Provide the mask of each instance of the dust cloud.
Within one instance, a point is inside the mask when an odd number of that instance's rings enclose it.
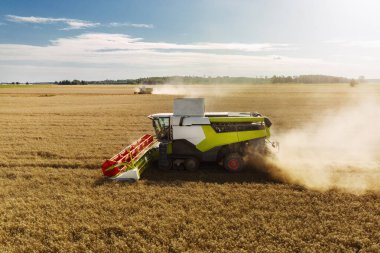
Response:
[[[153,94],[175,95],[185,95],[196,96],[203,95],[201,90],[194,89],[194,87],[187,87],[183,85],[165,84],[163,85],[157,85],[154,87]]]
[[[360,194],[369,191],[380,191],[380,102],[374,98],[357,101],[353,101],[348,105],[338,110],[329,112],[311,121],[304,126],[275,137],[280,143],[280,150],[274,157],[270,157],[261,162],[265,169],[277,179],[291,183],[299,184],[311,189],[323,191],[337,189],[352,193]]]
[[[152,94],[169,95],[177,95],[191,97],[195,97],[204,95],[204,90],[201,86],[193,85],[189,86],[189,85],[184,84],[183,79],[180,77],[173,79],[167,83],[160,85],[156,85],[153,90]]]
[[[224,96],[230,93],[230,89],[227,88],[229,87],[211,85],[183,84],[173,84],[169,83],[171,84],[156,85],[153,90],[152,94],[171,95],[176,95],[183,96],[189,98],[201,97],[212,96]]]

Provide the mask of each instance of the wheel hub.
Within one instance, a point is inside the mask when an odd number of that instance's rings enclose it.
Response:
[[[228,165],[231,169],[236,170],[239,166],[239,161],[238,163],[237,159],[231,159],[228,163]]]

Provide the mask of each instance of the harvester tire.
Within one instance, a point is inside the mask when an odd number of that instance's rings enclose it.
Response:
[[[199,160],[197,158],[191,157],[192,158],[187,158],[184,163],[185,169],[189,171],[194,171],[198,170],[199,166]]]
[[[162,163],[159,162],[159,169],[163,171],[167,171],[171,169],[172,169],[173,163],[171,160],[168,160],[168,161],[164,163],[160,162]]]
[[[226,170],[230,172],[236,172],[241,171],[244,167],[244,161],[242,157],[237,153],[231,153],[227,155],[226,155],[223,161],[223,165]]]

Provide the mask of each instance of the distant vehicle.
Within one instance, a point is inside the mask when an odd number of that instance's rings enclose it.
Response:
[[[147,88],[144,86],[140,87],[139,86],[136,90],[135,88],[134,94],[152,94],[153,90],[153,88]]]

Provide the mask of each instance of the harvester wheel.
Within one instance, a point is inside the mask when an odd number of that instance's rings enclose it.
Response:
[[[189,171],[194,171],[198,170],[199,166],[199,160],[197,158],[191,157],[192,158],[187,158],[184,163],[185,169]]]
[[[244,161],[242,157],[237,153],[230,153],[224,158],[223,163],[224,168],[228,171],[233,172],[237,172],[242,170],[244,166]]]
[[[167,171],[171,169],[173,165],[173,162],[170,160],[166,160],[168,161],[164,163],[160,162],[162,163],[159,162],[159,169],[163,171]]]

